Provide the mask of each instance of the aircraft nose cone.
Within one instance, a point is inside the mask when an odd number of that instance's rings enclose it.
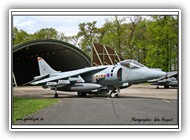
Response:
[[[149,74],[148,74],[151,79],[156,79],[161,77],[166,76],[166,72],[164,72],[160,70],[150,69],[150,70]]]
[[[157,71],[157,73],[156,73],[158,77],[166,76],[166,72],[161,71]]]

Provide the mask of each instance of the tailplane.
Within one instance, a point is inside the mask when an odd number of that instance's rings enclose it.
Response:
[[[43,58],[39,57],[37,58],[38,60],[39,69],[40,73],[40,76],[44,76],[45,75],[54,73],[58,73],[60,71],[56,71],[51,68],[46,62]]]

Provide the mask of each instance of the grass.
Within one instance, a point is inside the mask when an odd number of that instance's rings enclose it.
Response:
[[[25,98],[13,97],[13,123],[17,121],[16,120],[22,119],[27,116],[35,112],[37,112],[37,111],[49,106],[59,101],[58,99],[47,99],[31,98]]]

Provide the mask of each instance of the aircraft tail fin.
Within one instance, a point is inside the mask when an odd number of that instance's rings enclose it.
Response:
[[[39,67],[40,75],[41,76],[54,73],[58,73],[58,71],[56,71],[50,67],[44,59],[40,57],[37,58]]]

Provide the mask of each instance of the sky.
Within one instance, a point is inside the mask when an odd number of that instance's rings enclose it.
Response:
[[[66,36],[69,36],[76,35],[79,30],[79,26],[78,28],[79,23],[88,22],[97,21],[96,26],[96,27],[100,27],[105,23],[106,19],[110,19],[115,18],[112,16],[13,16],[13,26],[23,30],[29,33],[33,33],[43,28],[52,28],[56,29],[59,33],[63,32]]]
[[[15,15],[14,17],[13,15],[13,27],[16,27],[25,31],[32,34],[37,31],[43,28],[52,28],[56,29],[59,33],[64,33],[65,36],[72,36],[77,34],[79,30],[79,23],[97,21],[96,26],[96,27],[101,28],[106,21],[107,20],[113,20],[116,18],[113,16],[102,16],[104,15],[98,16],[48,16],[31,16],[25,15],[19,16]],[[117,16],[119,20],[125,18],[125,21],[123,21],[127,23],[130,22],[129,16]],[[144,18],[150,19],[150,17],[146,16],[141,16]]]

